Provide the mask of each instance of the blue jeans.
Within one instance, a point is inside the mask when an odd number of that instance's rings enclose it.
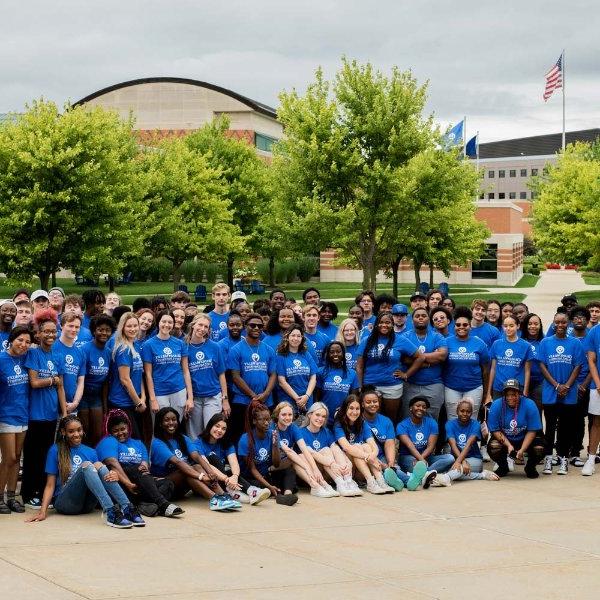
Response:
[[[453,456],[449,454],[444,454],[440,455],[430,455],[427,460],[428,466],[428,470],[435,470],[439,473],[443,473],[449,470],[455,460]],[[401,470],[405,472],[412,472],[414,464],[417,460],[411,455],[398,455],[398,464]],[[402,479],[399,473],[398,476]]]
[[[76,471],[62,488],[54,501],[55,510],[59,513],[69,515],[85,514],[91,512],[99,502],[104,511],[114,506],[113,498],[123,509],[130,503],[118,482],[106,482],[103,478],[109,471],[105,465],[98,471],[93,464],[89,462]]]

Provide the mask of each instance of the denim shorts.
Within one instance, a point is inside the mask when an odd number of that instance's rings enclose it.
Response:
[[[7,433],[22,433],[27,431],[29,425],[16,425],[5,423],[0,422],[0,434]]]
[[[84,388],[83,394],[77,410],[102,409],[102,404],[101,389],[90,389]]]

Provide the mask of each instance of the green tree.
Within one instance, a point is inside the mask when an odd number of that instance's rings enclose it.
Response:
[[[370,66],[344,59],[333,84],[326,82],[320,69],[316,72],[316,78],[302,98],[296,91],[280,94],[281,106],[277,114],[285,127],[286,137],[275,146],[276,167],[280,177],[281,192],[286,196],[292,219],[300,218],[313,224],[316,230],[309,233],[321,244],[319,250],[331,244],[341,250],[343,258],[363,269],[363,286],[374,290],[377,271],[386,265],[386,258],[380,251],[380,246],[388,231],[386,207],[400,191],[398,170],[414,156],[431,145],[436,138],[432,118],[422,116],[426,99],[426,86],[419,86],[410,71],[402,72],[395,67],[389,78]]]
[[[232,223],[233,215],[226,194],[226,187],[221,178],[221,172],[211,166],[206,158],[188,146],[185,140],[171,139],[163,141],[158,147],[145,151],[139,167],[147,179],[148,192],[146,198],[149,208],[148,222],[153,229],[148,235],[147,244],[151,254],[168,258],[173,263],[173,289],[177,289],[180,279],[180,269],[183,262],[196,258],[207,261],[216,260],[224,254],[239,252],[243,244],[238,227]]]
[[[131,122],[121,122],[117,114],[99,108],[69,107],[61,114],[54,103],[41,100],[33,103],[20,118],[0,126],[0,267],[11,277],[28,279],[34,274],[39,277],[41,286],[47,289],[50,276],[61,267],[89,274],[107,273],[115,275],[122,271],[128,259],[142,250],[145,207],[140,201],[145,189],[136,172],[133,161],[137,153],[137,147],[131,132]]]
[[[256,228],[260,220],[267,212],[270,199],[270,188],[268,178],[268,166],[257,154],[254,148],[243,141],[228,137],[226,133],[229,127],[229,121],[225,116],[213,121],[185,138],[188,147],[205,156],[209,165],[220,172],[224,183],[223,194],[228,199],[233,222],[246,240],[245,248],[255,251],[257,247],[258,235]],[[227,254],[227,275],[228,283],[232,288],[235,257],[239,256],[242,246],[233,244]]]
[[[600,231],[597,226],[600,221],[600,140],[592,144],[578,143],[568,146],[563,154],[559,155],[557,164],[546,168],[545,173],[534,182],[533,187],[537,194],[533,207],[533,227],[534,241],[548,260],[565,263],[586,264],[595,269],[600,269]]]

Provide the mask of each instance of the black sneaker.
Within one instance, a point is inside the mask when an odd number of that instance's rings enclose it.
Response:
[[[124,529],[133,527],[133,523],[124,517],[123,513],[119,507],[114,506],[103,512],[103,516],[107,525],[112,527]]]
[[[14,498],[10,498],[12,499],[8,499],[6,503],[11,512],[19,513],[23,513],[25,512],[25,508],[22,503],[18,500]]]
[[[510,472],[507,461],[505,459],[504,461],[497,462],[498,466],[494,472],[500,477],[505,477]]]
[[[539,474],[536,468],[535,464],[533,464],[527,463],[524,470],[527,478],[534,479],[539,477]]]
[[[278,494],[276,497],[276,503],[284,505],[291,506],[297,503],[298,499],[297,494]]]
[[[11,512],[11,510],[7,504],[4,500],[0,500],[0,514],[10,514]]]
[[[133,504],[129,504],[123,511],[123,515],[125,519],[131,522],[134,527],[144,527],[146,524],[144,520],[140,514],[137,509]]]
[[[157,504],[143,502],[138,504],[137,508],[141,514],[147,517],[152,517],[156,516],[159,512],[159,508]]]

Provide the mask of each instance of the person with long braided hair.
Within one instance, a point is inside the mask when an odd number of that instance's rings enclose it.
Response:
[[[59,433],[56,443],[51,446],[46,461],[47,480],[40,510],[28,519],[29,522],[46,520],[49,505],[53,502],[56,512],[67,515],[85,514],[93,511],[97,504],[101,504],[107,525],[117,528],[130,528],[134,526],[144,526],[145,522],[131,503],[118,482],[118,475],[99,461],[95,450],[81,443],[84,435],[81,419],[72,414],[62,418],[59,424]]]
[[[120,483],[131,500],[137,504],[139,510],[146,516],[158,516],[175,517],[183,514],[184,510],[169,501],[174,491],[174,484],[169,478],[155,478],[150,474],[148,453],[144,444],[138,439],[132,439],[132,425],[128,413],[120,409],[111,409],[104,419],[104,437],[95,449],[99,459],[112,471],[116,472]]]

